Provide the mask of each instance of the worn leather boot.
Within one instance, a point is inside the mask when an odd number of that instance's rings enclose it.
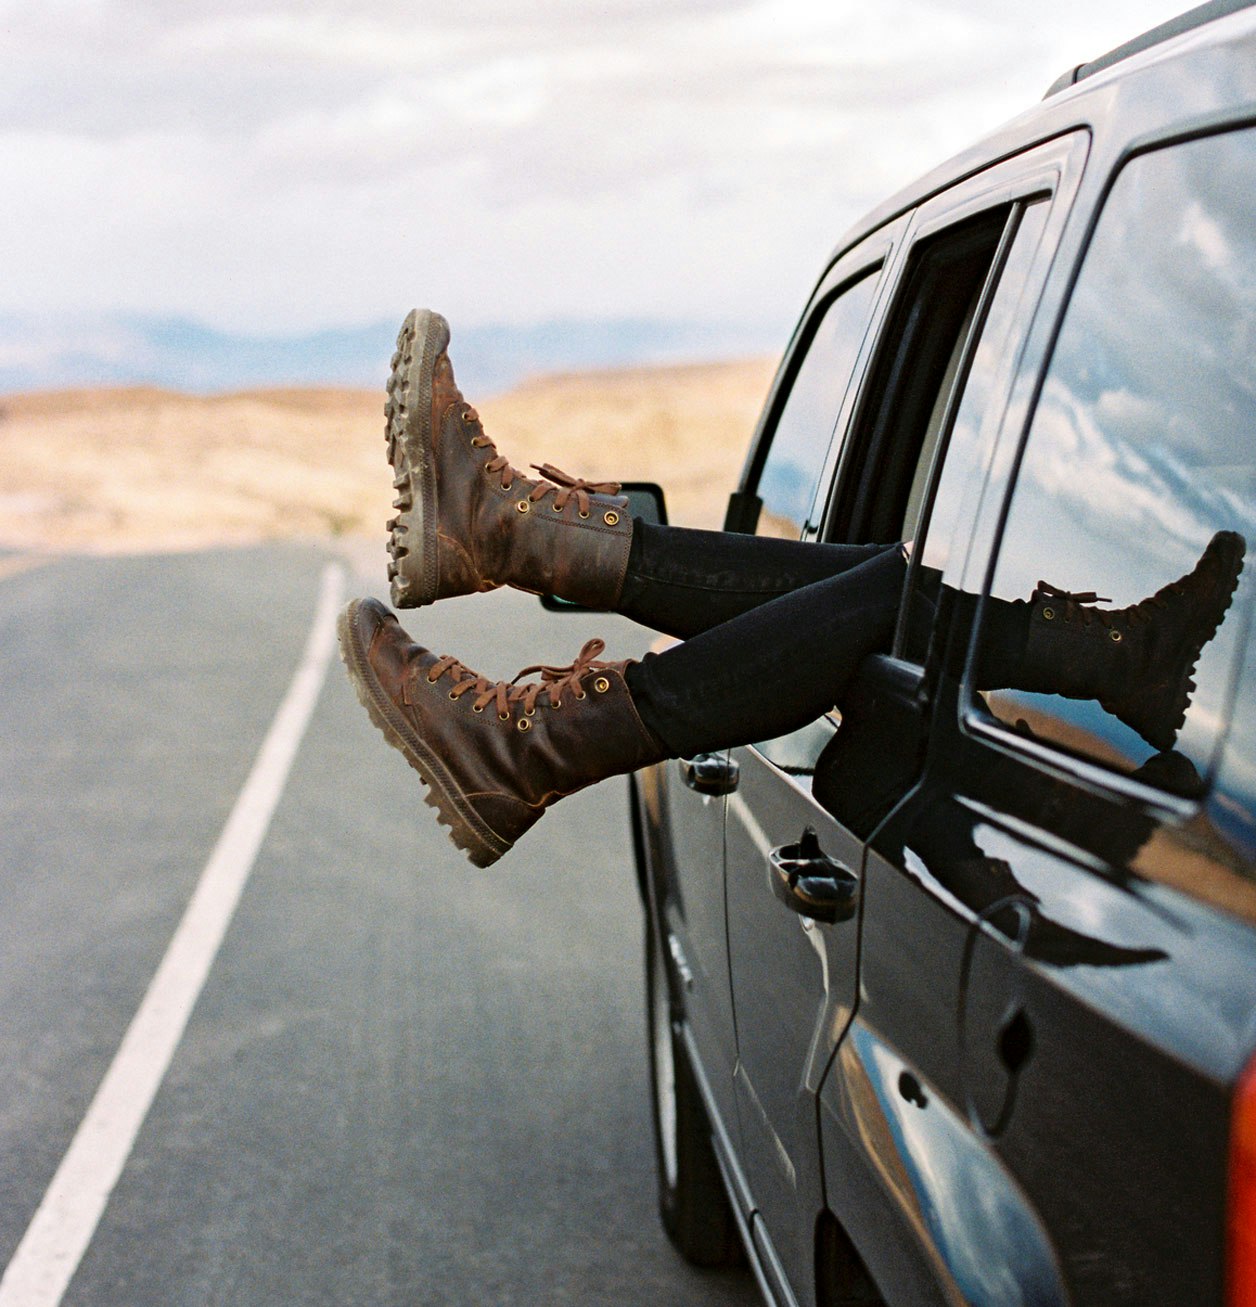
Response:
[[[627,662],[598,662],[604,642],[591,639],[569,667],[534,666],[521,671],[514,681],[489,681],[448,655],[439,656],[411,642],[389,609],[372,598],[350,602],[339,618],[340,649],[350,677],[373,722],[430,787],[425,797],[454,840],[476,866],[487,867],[501,857],[556,801],[601,779],[661,760],[667,753],[640,720],[623,677]],[[541,679],[521,685],[518,680],[536,673]]]
[[[1215,634],[1231,602],[1243,564],[1246,540],[1235,532],[1225,531],[1215,534],[1193,570],[1135,605],[1117,610],[1098,609],[1099,595],[1070,593],[1040,581],[1030,601],[1029,630],[1025,655],[1011,688],[1096,700],[1104,707],[1159,751],[1172,750],[1196,686],[1192,676],[1201,652]]]
[[[398,513],[389,523],[391,601],[399,607],[417,607],[445,597],[509,586],[540,594],[553,594],[594,609],[613,609],[620,598],[632,537],[632,520],[616,483],[593,483],[570,476],[547,464],[536,468],[541,479],[526,478],[499,454],[456,384],[448,354],[450,330],[444,318],[428,310],[414,310],[402,326],[388,384],[386,435]]]

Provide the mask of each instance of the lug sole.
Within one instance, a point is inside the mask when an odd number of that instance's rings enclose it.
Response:
[[[1210,627],[1199,632],[1189,654],[1189,663],[1172,710],[1175,718],[1171,726],[1173,740],[1168,747],[1173,747],[1178,733],[1183,728],[1192,697],[1198,688],[1194,678],[1202,651],[1214,637],[1231,606],[1244,565],[1245,545],[1242,539],[1233,533],[1228,533],[1219,548],[1228,585],[1224,593],[1224,603],[1215,608],[1214,619]]]
[[[499,836],[478,817],[440,759],[423,741],[388,697],[374,673],[359,635],[356,618],[361,600],[352,600],[339,615],[337,626],[341,656],[359,699],[374,724],[389,744],[403,755],[425,785],[424,802],[435,810],[438,824],[445,826],[455,845],[478,867],[485,868],[494,863],[514,845]]]
[[[1246,546],[1242,537],[1232,532],[1225,532],[1217,548],[1227,587],[1218,597],[1211,624],[1194,631],[1194,639],[1183,657],[1184,672],[1172,690],[1172,699],[1166,704],[1162,704],[1152,717],[1135,727],[1152,746],[1164,752],[1175,747],[1178,735],[1184,726],[1192,698],[1197,689],[1195,674],[1203,650],[1214,637],[1230,608],[1244,567]],[[1100,702],[1109,712],[1127,707],[1121,704],[1110,707],[1108,702]],[[1127,721],[1123,711],[1116,711],[1116,715]]]
[[[399,512],[389,523],[390,593],[393,605],[402,608],[421,607],[436,601],[439,586],[436,499],[432,421],[432,388],[435,360],[449,346],[450,332],[445,318],[428,310],[412,310],[401,326],[390,369],[385,407],[388,461],[394,472],[393,486],[398,493],[393,505]]]

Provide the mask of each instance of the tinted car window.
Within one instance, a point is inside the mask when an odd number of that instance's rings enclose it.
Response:
[[[821,311],[777,422],[756,490],[762,501],[756,534],[796,540],[803,535],[842,400],[864,336],[872,306],[876,277],[870,272],[840,292]]]
[[[1106,676],[1101,629],[1083,615],[1132,605],[1193,570],[1215,532],[1236,532],[1249,547],[1255,541],[1256,433],[1256,233],[1250,221],[1250,197],[1256,187],[1256,133],[1247,130],[1165,147],[1132,159],[1120,174],[1106,203],[1075,288],[1035,412],[1014,490],[992,585],[996,600],[1027,601],[1042,580],[1065,592],[1095,592],[1108,602],[1038,601],[1038,617],[1071,614],[1075,630],[1059,647],[1055,668],[1033,670],[1010,644],[1017,608],[993,606],[983,634],[977,688],[1000,722],[1114,768],[1187,792],[1200,788],[1211,769],[1227,722],[1253,570],[1249,563],[1220,627],[1201,652],[1189,711],[1172,749],[1157,745],[1084,693],[1087,676]],[[1127,704],[1154,691],[1134,662],[1122,664],[1128,681],[1105,692]],[[1167,638],[1170,630],[1160,606],[1150,608],[1152,639]]]

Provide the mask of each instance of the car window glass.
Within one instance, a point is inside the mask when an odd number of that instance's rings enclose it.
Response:
[[[755,534],[798,540],[804,534],[839,412],[867,328],[877,281],[874,268],[833,297],[818,313],[806,350],[779,418],[756,491],[763,501]],[[835,717],[826,716],[792,733],[757,745],[760,752],[785,773],[805,778],[813,773],[815,761],[836,728]]]
[[[914,537],[916,561],[912,584],[919,601],[908,604],[901,655],[910,661],[923,662],[927,651],[940,579],[949,564],[953,539],[964,514],[975,512],[975,496],[997,426],[998,413],[990,410],[991,393],[998,373],[1023,334],[1024,324],[1021,306],[1027,279],[1050,210],[1046,199],[1027,205],[1019,217],[976,343],[970,348],[968,368],[949,434],[942,430],[945,392],[940,393],[910,495],[902,534]],[[929,505],[924,502],[928,480],[935,479],[937,488]],[[940,472],[931,471],[941,458]]]
[[[1197,792],[1209,775],[1227,720],[1254,568],[1243,569],[1233,601],[1230,592],[1247,547],[1256,541],[1256,231],[1250,221],[1250,197],[1256,187],[1256,132],[1246,130],[1162,148],[1127,163],[1107,200],[1068,308],[1034,415],[1004,528],[974,675],[976,704],[1011,729],[1178,792]],[[1237,743],[1256,770],[1256,740]]]
[[[775,426],[769,450],[758,479],[757,493],[762,501],[756,534],[798,540],[805,529],[838,414],[869,320],[877,278],[870,271],[836,295],[817,313],[805,352]]]

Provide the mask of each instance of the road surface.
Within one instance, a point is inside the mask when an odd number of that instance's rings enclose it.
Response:
[[[623,782],[616,780],[560,804],[498,868],[477,871],[448,843],[403,759],[384,746],[351,692],[337,657],[330,664],[219,946],[211,945],[186,1027],[154,1074],[155,1092],[95,1218],[66,1214],[92,1186],[50,1191],[73,1145],[95,1167],[91,1130],[109,1131],[140,1099],[127,1082],[101,1117],[102,1082],[141,1006],[162,1008],[155,977],[301,663],[328,563],[341,558],[345,595],[380,591],[382,546],[365,560],[300,544],[178,555],[69,561],[0,568],[0,851],[0,1263],[24,1244],[37,1273],[55,1282],[54,1255],[30,1251],[34,1218],[59,1237],[77,1218],[87,1230],[49,1302],[78,1307],[511,1304],[752,1304],[758,1299],[749,1273],[695,1273],[671,1251],[656,1220],[641,993],[641,915],[631,874]],[[416,637],[490,674],[510,676],[528,661],[567,662],[591,633],[607,635],[613,656],[641,652],[647,637],[617,619],[545,614],[534,600],[508,593],[448,602],[406,619]]]

